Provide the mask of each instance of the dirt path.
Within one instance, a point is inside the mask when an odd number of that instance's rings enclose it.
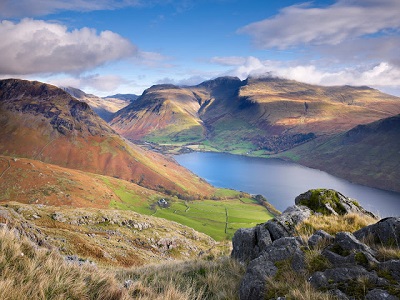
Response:
[[[11,165],[10,160],[9,160],[5,158],[0,158],[0,159],[5,160],[8,164],[7,168],[4,170],[3,171],[0,175],[0,180],[6,172],[11,168]]]

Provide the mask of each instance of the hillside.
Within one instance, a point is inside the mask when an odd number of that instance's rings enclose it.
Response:
[[[220,248],[213,239],[186,226],[160,218],[142,215],[131,211],[104,209],[61,207],[42,205],[30,205],[13,202],[8,202],[0,205],[0,223],[6,223],[11,228],[15,228],[22,235],[28,237],[37,244],[50,249],[57,249],[63,255],[75,256],[83,261],[91,261],[103,266],[124,267],[138,266],[153,263],[159,263],[163,261],[195,258],[203,253],[207,255],[215,255],[223,250],[223,244]]]
[[[300,146],[280,155],[280,157],[290,159],[310,167],[324,170],[330,173],[348,180],[369,186],[400,192],[399,180],[400,176],[400,162],[399,158],[400,150],[400,114],[364,125],[359,125],[348,131],[329,138],[317,139],[309,143]]]
[[[348,130],[357,125],[371,122],[400,113],[400,99],[367,87],[326,87],[307,84],[279,78],[249,78],[243,81],[230,77],[222,77],[189,87],[180,87],[169,85],[154,86],[145,91],[136,101],[117,113],[115,117],[110,123],[115,130],[127,138],[163,144],[188,145],[195,149],[211,149],[243,154],[249,152],[255,155],[275,153],[287,150],[321,136],[334,134]]]
[[[111,95],[104,97],[101,98],[104,99],[108,99],[112,100],[116,99],[121,100],[128,102],[132,102],[136,100],[139,96],[135,94],[113,94],[115,95]]]
[[[113,118],[114,113],[120,110],[129,104],[131,100],[136,95],[122,95],[118,96],[118,95],[102,98],[96,96],[91,94],[87,94],[81,90],[71,87],[62,87],[62,89],[77,99],[88,104],[96,114],[98,114],[101,118],[107,122]]]
[[[132,140],[137,140],[142,139],[164,143],[172,141],[175,142],[198,142],[204,138],[203,131],[203,126],[198,114],[201,105],[191,91],[186,89],[171,85],[159,85],[147,89],[139,98],[116,114],[110,124],[121,134],[125,137]]]
[[[214,188],[179,165],[174,161],[156,153],[145,150],[124,140],[90,109],[89,105],[76,99],[57,87],[37,82],[10,79],[0,81],[0,154],[16,157],[25,157],[73,169],[120,178],[148,188],[164,192],[181,197],[199,197],[214,193]]]
[[[400,237],[400,218],[386,218],[379,221],[351,199],[334,190],[317,189],[308,191],[296,197],[294,206],[289,207],[283,214],[253,228],[241,229],[234,234],[231,258],[227,257],[227,247],[176,223],[135,213],[112,210],[86,209],[23,204],[12,202],[0,205],[0,299],[25,299],[28,294],[31,299],[183,299],[313,299],[397,299],[400,295],[399,276],[400,250],[398,244]],[[159,263],[148,265],[148,259]]]

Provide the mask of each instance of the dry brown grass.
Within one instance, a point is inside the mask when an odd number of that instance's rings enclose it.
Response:
[[[113,268],[105,269],[88,264],[81,266],[66,262],[62,256],[56,251],[40,248],[13,229],[1,228],[0,233],[0,300],[34,299],[100,299],[104,300],[123,299],[139,299],[143,300],[156,299],[184,300],[207,299],[237,299],[240,282],[245,270],[240,264],[226,257],[210,261],[197,259],[191,261],[166,263],[157,265],[131,269],[117,269]],[[129,288],[124,288],[122,283],[128,279],[133,280]]]
[[[327,216],[325,215],[313,215],[298,226],[297,229],[300,235],[304,237],[308,237],[312,235],[316,230],[323,230],[333,235],[339,232],[353,232],[358,230],[364,227],[377,222],[377,220],[369,216],[352,213],[353,214],[339,215],[338,216],[332,215]]]
[[[20,236],[14,232],[7,229],[0,229],[0,299],[72,299],[100,299],[104,300],[121,299],[129,299],[128,294],[116,280],[116,279],[93,266],[87,265],[80,267],[76,265],[65,262],[63,258],[56,252],[38,248],[25,238]]]
[[[308,281],[309,273],[307,272],[300,273],[293,270],[290,264],[290,261],[284,261],[279,263],[278,264],[279,270],[276,276],[267,279],[267,292],[266,299],[281,297],[285,296],[285,299],[317,300],[332,300],[336,298],[326,293],[315,290]]]
[[[143,267],[135,270],[126,270],[119,273],[117,277],[123,280],[129,279],[133,282],[129,289],[129,293],[135,298],[142,299],[186,299],[238,299],[238,293],[240,282],[244,273],[244,267],[235,261],[225,257],[212,261],[197,260],[178,263],[174,263]]]
[[[377,246],[375,245],[374,249],[377,251],[376,258],[381,261],[385,261],[394,259],[396,260],[400,260],[400,248],[396,247],[391,247],[379,245]]]

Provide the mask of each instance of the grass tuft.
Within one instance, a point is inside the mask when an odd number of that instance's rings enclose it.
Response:
[[[352,213],[341,216],[331,215],[313,215],[299,225],[297,229],[299,233],[303,236],[310,236],[317,230],[323,230],[333,235],[339,232],[353,232],[358,230],[368,225],[376,223],[377,220],[369,216]]]
[[[133,282],[129,289],[130,295],[139,299],[233,299],[238,299],[238,291],[241,279],[244,274],[244,267],[237,262],[226,257],[211,261],[199,260],[142,267],[137,269],[120,271],[116,276],[122,280],[130,279]]]
[[[121,299],[129,299],[127,293],[116,280],[116,279],[93,266],[89,265],[80,266],[68,263],[60,256],[57,252],[39,248],[26,239],[13,231],[4,228],[0,230],[0,299],[100,299],[104,300]]]

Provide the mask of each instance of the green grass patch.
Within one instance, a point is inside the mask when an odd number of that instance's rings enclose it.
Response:
[[[198,200],[188,203],[188,207],[179,200],[173,203],[169,208],[163,209],[158,209],[154,215],[159,217],[178,222],[208,235],[217,240],[231,239],[235,231],[240,228],[247,227],[252,227],[257,224],[265,222],[273,217],[266,209],[259,205],[243,203],[238,199],[231,199],[229,200]],[[227,211],[228,216],[225,215]]]
[[[155,194],[144,196],[122,184],[117,185],[112,183],[105,177],[101,177],[104,183],[118,196],[119,200],[112,200],[109,207],[116,209],[129,210],[147,215],[151,215],[180,223],[206,234],[219,241],[224,240],[231,239],[237,229],[245,227],[252,227],[257,224],[265,222],[273,217],[264,206],[256,204],[255,200],[247,197],[243,197],[243,193],[228,189],[218,189],[214,196],[222,200],[196,200],[188,202],[183,200],[178,199]],[[165,208],[160,207],[157,203],[160,198],[164,198],[169,202],[169,207]]]

